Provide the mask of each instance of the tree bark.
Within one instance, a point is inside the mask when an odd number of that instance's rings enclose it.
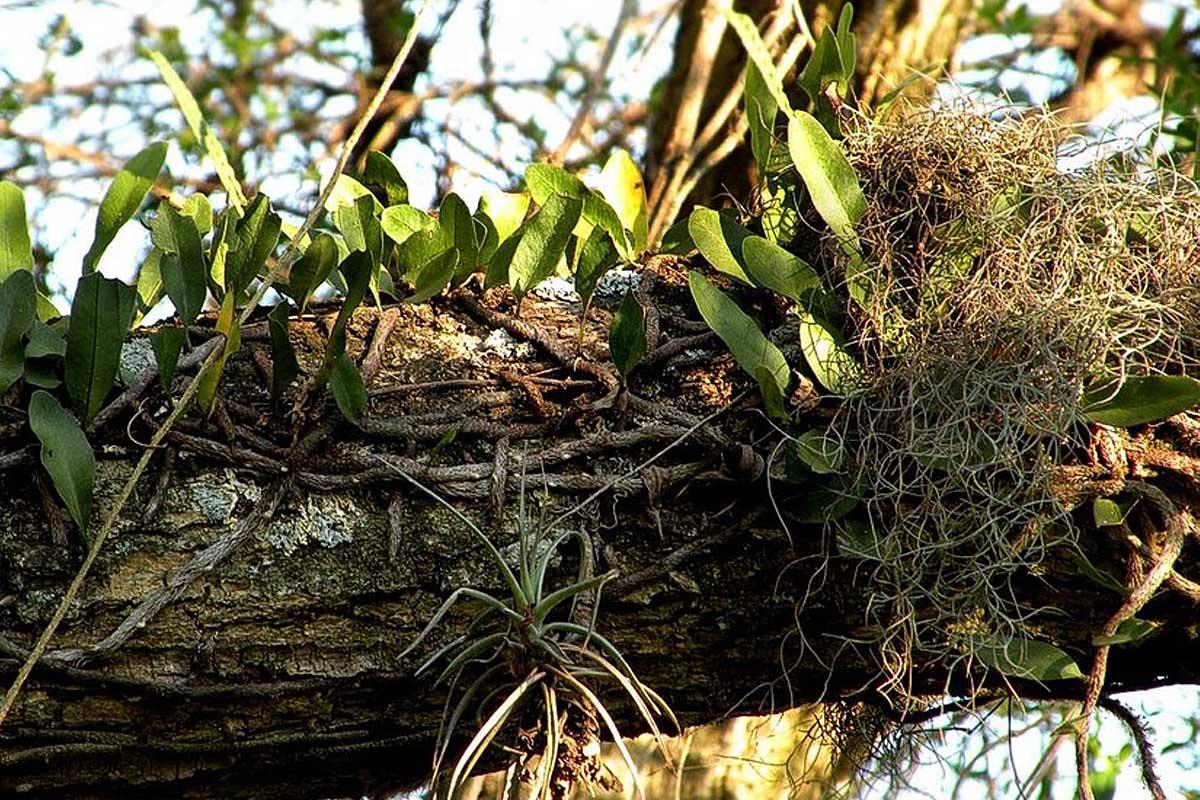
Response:
[[[596,545],[596,570],[617,569],[621,575],[602,595],[598,628],[622,650],[644,682],[662,692],[685,725],[842,697],[876,703],[870,654],[848,648],[866,602],[852,563],[841,560],[819,526],[792,526],[790,545],[773,509],[787,494],[769,493],[763,470],[775,442],[756,407],[758,393],[695,319],[678,263],[655,259],[641,290],[654,309],[650,355],[622,393],[606,358],[607,303],[594,310],[576,358],[577,310],[529,296],[516,320],[507,301],[466,293],[426,306],[356,312],[350,349],[368,376],[372,404],[359,429],[340,422],[331,402],[291,419],[271,407],[263,331],[249,327],[242,352],[227,367],[225,399],[213,417],[182,422],[90,576],[85,591],[0,732],[0,795],[45,798],[163,797],[308,798],[373,794],[423,781],[446,695],[412,674],[416,664],[466,624],[467,610],[459,609],[420,653],[399,657],[443,600],[458,586],[499,587],[495,569],[461,523],[399,476],[397,465],[440,492],[483,526],[502,549],[512,543],[518,494],[557,513],[616,479],[613,487],[564,524],[586,528]],[[35,455],[28,434],[11,425],[4,429],[0,554],[0,673],[10,680],[80,563],[80,545],[55,543],[47,527],[47,502],[31,480]],[[1160,635],[1115,650],[1108,671],[1109,690],[1197,680],[1194,606],[1171,597],[1156,602],[1148,616],[1164,624]],[[1019,584],[1031,608],[1061,609],[1040,622],[1044,634],[1083,661],[1094,633],[1121,598],[1085,580],[1065,562]],[[151,395],[102,431],[96,513],[106,510],[163,408]],[[304,365],[318,365],[328,312],[293,323],[292,336]],[[945,663],[918,667],[911,694],[939,695],[949,674]],[[615,690],[604,694],[629,736],[642,729],[637,715]],[[1016,685],[1029,696],[1079,694],[1077,684]],[[555,580],[574,574],[576,554],[566,549]],[[1167,480],[1179,502],[1192,502],[1195,492]],[[1003,687],[1003,679],[977,674],[977,686]]]

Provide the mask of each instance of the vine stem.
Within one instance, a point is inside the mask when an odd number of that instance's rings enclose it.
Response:
[[[78,594],[104,543],[115,527],[137,483],[159,445],[189,406],[197,391],[200,383],[224,354],[225,347],[216,347],[201,364],[196,375],[189,383],[171,413],[155,433],[117,497],[102,526],[90,543],[86,556],[51,619],[44,629],[5,695],[0,710],[0,727],[2,727],[30,674],[42,656]],[[287,270],[300,253],[299,243],[321,217],[325,205],[367,125],[378,110],[412,49],[423,18],[432,0],[423,0],[404,41],[372,100],[345,142],[329,179],[315,204],[273,268],[268,272],[240,315],[238,325],[244,324],[275,280]]]

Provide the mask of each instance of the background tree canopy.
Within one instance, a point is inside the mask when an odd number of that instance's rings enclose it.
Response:
[[[199,2],[171,4],[6,2],[0,97],[0,467],[11,530],[0,544],[0,666],[14,681],[0,719],[0,787],[40,797],[129,796],[300,797],[389,792],[427,780],[430,755],[443,755],[443,779],[510,766],[506,776],[464,781],[458,797],[497,793],[524,776],[556,798],[577,784],[656,797],[901,796],[911,789],[1045,797],[1122,793],[1200,790],[1181,773],[1195,758],[1195,674],[1195,504],[1200,498],[1200,316],[1196,13],[1189,6],[1134,0],[1032,4],[955,0],[861,3],[689,0],[578,4],[502,0],[411,2]],[[655,736],[592,762],[591,741],[766,712],[692,732],[667,747]],[[1173,685],[1176,716],[1143,722],[1115,693]],[[477,747],[490,732],[524,758]],[[98,559],[75,604],[58,602]]]

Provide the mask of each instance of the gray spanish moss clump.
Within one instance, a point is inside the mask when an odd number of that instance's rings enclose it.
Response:
[[[903,699],[912,664],[948,658],[967,668],[982,647],[1019,637],[1036,638],[1038,621],[1047,610],[1023,606],[1012,583],[1038,577],[1050,552],[1075,547],[1079,534],[1080,468],[1097,466],[1097,428],[1084,418],[1084,393],[1131,376],[1196,373],[1200,350],[1200,192],[1179,174],[1147,172],[1126,161],[1105,160],[1069,175],[1058,168],[1057,150],[1067,131],[1045,115],[997,119],[973,112],[942,109],[865,122],[847,132],[844,145],[860,177],[870,210],[858,226],[862,253],[870,271],[866,298],[845,298],[845,328],[865,361],[862,377],[846,398],[830,430],[841,439],[853,486],[865,512],[834,523],[839,553],[858,560],[857,580],[868,591],[863,624],[888,689]],[[830,240],[819,258],[831,279],[846,271],[845,248]]]

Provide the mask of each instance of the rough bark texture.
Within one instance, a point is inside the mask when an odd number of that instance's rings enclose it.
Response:
[[[878,0],[853,3],[855,14],[854,30],[858,38],[858,80],[850,101],[865,108],[873,105],[918,69],[938,64],[949,66],[964,32],[969,27],[972,4],[967,0]],[[703,20],[713,13],[711,0],[686,0],[682,5],[672,65],[663,83],[663,91],[652,120],[647,149],[647,174],[660,175],[663,168],[672,166],[692,141],[675,141],[678,118],[689,106],[684,100],[691,89],[688,79],[697,45],[705,35]],[[719,194],[741,200],[752,196],[753,166],[748,146],[743,142],[696,183],[683,210],[685,216],[692,202],[712,203]],[[745,53],[733,32],[727,30],[707,69],[707,84],[702,87],[700,126],[710,118],[728,92],[740,80],[745,67]],[[806,0],[801,4],[814,35],[836,22],[842,1]],[[776,13],[785,13],[789,4],[765,0],[743,0],[735,5],[737,10],[761,21]],[[908,87],[907,94],[918,97],[933,87],[928,83]],[[777,52],[785,49],[789,38],[801,35],[792,27],[777,46]],[[797,104],[802,107],[803,97],[792,90]],[[807,50],[797,66],[805,64]]]
[[[433,305],[356,313],[352,350],[371,380],[372,403],[360,430],[342,423],[325,400],[290,418],[270,408],[264,344],[251,327],[242,353],[230,364],[223,405],[208,421],[194,417],[180,426],[95,569],[84,593],[0,734],[0,795],[45,798],[157,797],[298,798],[361,795],[423,779],[445,696],[411,673],[436,642],[406,660],[398,657],[442,600],[458,586],[496,587],[496,573],[460,523],[407,484],[390,465],[398,465],[433,486],[487,527],[501,548],[510,544],[523,457],[529,498],[561,510],[617,476],[617,486],[568,522],[591,532],[599,570],[618,569],[622,576],[604,593],[599,622],[649,686],[658,687],[687,725],[839,696],[866,698],[876,668],[843,644],[855,631],[864,598],[851,566],[833,558],[821,589],[796,606],[831,546],[819,526],[792,527],[792,548],[777,523],[762,472],[774,440],[757,409],[757,394],[694,317],[678,263],[655,260],[640,290],[656,312],[651,356],[620,395],[604,356],[605,307],[594,310],[580,358],[574,356],[576,310],[528,297],[515,322],[510,301],[463,292]],[[80,544],[56,544],[36,485],[28,436],[15,424],[5,427],[0,518],[0,674],[9,680],[79,564]],[[1167,599],[1147,610],[1165,632],[1113,653],[1108,685],[1119,689],[1198,679],[1193,607]],[[1026,582],[1030,605],[1064,611],[1046,617],[1041,628],[1084,662],[1092,633],[1120,599],[1086,580],[1065,563]],[[127,413],[103,432],[96,513],[105,510],[162,408],[155,386],[133,420]],[[292,337],[307,367],[317,363],[328,313],[293,324]],[[931,663],[916,673],[913,694],[939,694],[948,673]],[[609,698],[631,734],[640,724],[617,692]],[[459,610],[436,640],[460,630],[469,613]],[[649,467],[636,466],[675,440],[680,443]],[[701,417],[724,408],[724,414],[686,435]],[[561,575],[573,572],[574,552],[565,549]],[[810,650],[801,655],[798,623]]]

